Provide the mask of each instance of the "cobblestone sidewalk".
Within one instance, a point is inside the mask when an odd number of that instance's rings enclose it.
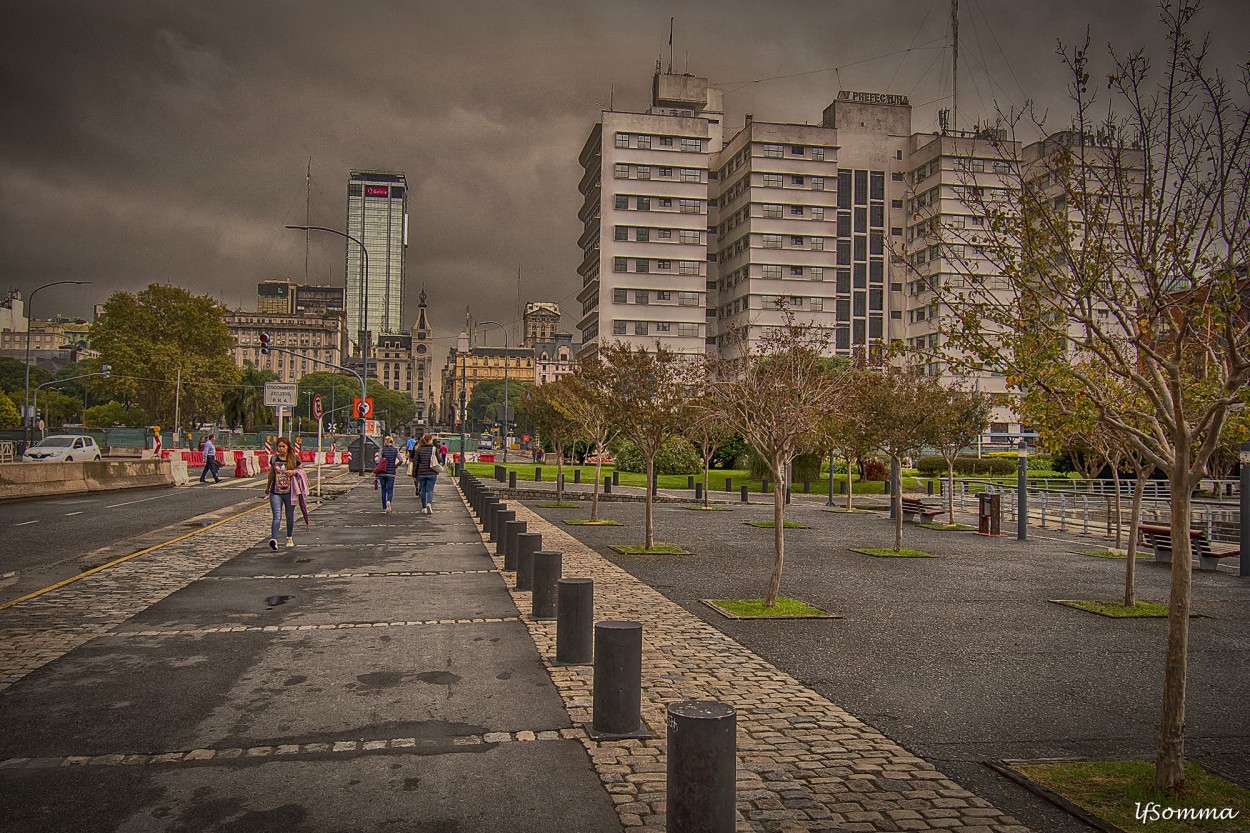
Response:
[[[530,532],[542,533],[544,549],[562,552],[564,576],[592,578],[596,620],[629,620],[643,623],[643,718],[657,737],[646,740],[595,741],[576,729],[614,803],[621,820],[630,830],[661,832],[665,823],[666,760],[664,732],[667,704],[686,699],[711,699],[731,704],[738,713],[738,830],[772,833],[953,830],[968,833],[1028,833],[1018,821],[958,785],[933,767],[702,621],[526,507],[510,503]],[[524,618],[575,725],[591,722],[593,668],[555,666],[555,623]],[[531,594],[511,589],[521,613],[531,610]]]

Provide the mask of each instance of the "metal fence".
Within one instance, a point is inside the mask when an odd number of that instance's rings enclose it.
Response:
[[[1113,480],[1070,480],[1061,489],[1039,484],[1031,479],[1027,488],[1029,524],[1064,532],[1115,535],[1116,513],[1116,486]],[[1190,526],[1205,533],[1210,541],[1239,542],[1239,506],[1235,498],[1237,480],[1204,481],[1204,487],[1196,495],[1190,511]],[[977,492],[996,492],[1004,495],[1003,508],[1010,522],[1016,522],[1018,497],[1016,485],[994,480],[956,479],[954,496],[957,509],[975,511]],[[1171,525],[1170,498],[1167,481],[1149,481],[1143,496],[1141,519],[1143,523]],[[1121,480],[1120,485],[1120,513],[1123,532],[1127,534],[1130,517],[1133,480]],[[942,492],[945,497],[946,483],[942,481]]]

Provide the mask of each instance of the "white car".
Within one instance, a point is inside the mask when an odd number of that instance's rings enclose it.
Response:
[[[94,439],[85,435],[65,435],[59,436],[47,437],[37,444],[27,448],[22,458],[23,462],[50,462],[97,461],[101,459],[101,452]]]

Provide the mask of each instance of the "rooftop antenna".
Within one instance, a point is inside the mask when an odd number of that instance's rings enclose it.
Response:
[[[608,110],[611,112],[614,111],[614,87],[610,85],[609,106]]]
[[[517,273],[517,307],[519,320],[523,318],[523,313],[521,287],[521,266],[518,264]],[[524,335],[522,324],[522,336]]]
[[[957,130],[958,74],[958,60],[959,38],[958,25],[959,21],[958,0],[951,0],[951,25],[953,48],[952,70],[953,74],[953,97],[951,118],[952,126]]]
[[[305,242],[305,252],[304,283],[308,284],[309,252],[309,239],[310,231],[306,228],[311,225],[310,218],[311,174],[311,155],[308,161],[306,172],[306,193]]]
[[[673,67],[673,41],[674,17],[670,17],[670,28],[668,44],[669,46],[669,50],[668,73],[672,75]]]

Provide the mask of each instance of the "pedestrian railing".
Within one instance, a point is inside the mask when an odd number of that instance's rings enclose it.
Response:
[[[14,462],[16,459],[17,442],[13,441],[0,441],[0,463],[9,462]]]

